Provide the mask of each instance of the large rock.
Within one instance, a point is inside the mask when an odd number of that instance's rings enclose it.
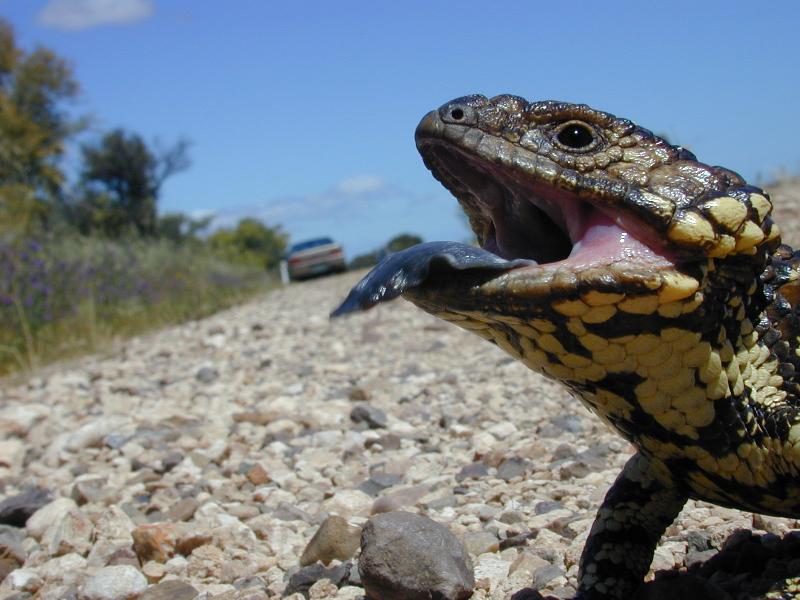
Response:
[[[466,550],[455,536],[445,527],[425,517],[407,512],[392,512],[375,516],[365,524],[362,535],[359,569],[363,585],[368,595],[374,600],[428,600],[435,597],[444,600],[464,600],[471,597],[475,583],[472,564]]]

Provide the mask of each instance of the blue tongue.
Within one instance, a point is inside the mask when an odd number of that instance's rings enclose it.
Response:
[[[382,261],[365,276],[350,292],[342,304],[331,313],[330,317],[338,317],[349,313],[368,309],[379,303],[391,300],[399,296],[405,291],[420,286],[427,280],[432,266],[442,270],[452,270],[465,271],[475,269],[494,271],[506,271],[515,267],[537,264],[533,261],[524,259],[507,260],[480,248],[456,242],[429,242],[417,245],[391,255]]]

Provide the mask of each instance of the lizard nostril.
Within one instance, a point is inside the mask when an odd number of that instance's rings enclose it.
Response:
[[[452,110],[450,114],[452,119],[457,120],[461,120],[465,117],[464,112],[461,108],[456,108]]]

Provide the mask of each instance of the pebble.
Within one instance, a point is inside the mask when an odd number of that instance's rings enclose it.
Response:
[[[19,477],[25,457],[26,449],[25,443],[22,439],[12,438],[13,439],[0,440],[0,478],[4,478]]]
[[[175,552],[179,532],[173,524],[169,523],[142,524],[132,531],[133,548],[140,562],[145,563],[151,561],[162,563],[166,562]]]
[[[26,523],[26,528],[29,535],[38,540],[42,537],[47,528],[51,526],[54,522],[60,519],[68,512],[77,508],[75,501],[69,498],[58,498],[47,504],[38,510],[30,517]]]
[[[350,569],[350,565],[346,563],[330,567],[326,567],[319,563],[315,563],[301,568],[295,571],[290,577],[283,594],[289,596],[296,593],[305,594],[317,581],[326,580],[336,584],[347,580]]]
[[[80,590],[79,595],[79,600],[133,600],[140,597],[148,585],[147,578],[133,566],[123,565],[121,566],[109,566],[101,569],[87,580]]]
[[[499,540],[496,534],[488,531],[478,531],[476,532],[468,532],[464,535],[462,540],[465,547],[471,555],[479,555],[488,552],[496,552],[499,548]]]
[[[381,410],[366,403],[360,403],[353,407],[350,413],[350,418],[354,423],[363,424],[372,429],[385,428],[388,424],[388,420],[386,414]]]
[[[217,369],[208,366],[204,366],[197,370],[195,376],[196,380],[204,384],[208,384],[214,381],[219,377],[219,373]]]
[[[328,566],[334,559],[343,560],[351,559],[359,548],[361,533],[360,527],[350,525],[345,519],[336,515],[332,515],[324,520],[303,551],[299,561],[301,566],[306,566],[315,562],[319,561]]]
[[[192,600],[199,595],[198,590],[193,586],[181,580],[168,580],[149,587],[140,595],[138,600]]]
[[[10,525],[16,527],[24,527],[28,519],[38,510],[52,501],[51,493],[47,489],[39,488],[34,488],[12,496],[7,497],[0,502],[0,524]]]
[[[41,541],[47,553],[51,556],[58,556],[70,553],[87,554],[92,547],[92,536],[94,528],[91,522],[80,509],[75,508],[59,515],[43,533]]]
[[[369,514],[373,504],[372,498],[361,490],[353,489],[351,490],[343,490],[336,493],[330,498],[326,500],[322,503],[321,510],[330,514],[335,514],[345,518],[356,516],[366,516]]]
[[[414,505],[430,491],[430,485],[424,484],[411,486],[386,493],[375,500],[371,507],[370,514],[376,514],[395,511]]]
[[[27,381],[3,381],[0,433],[6,452],[0,462],[0,520],[18,529],[1,529],[0,598],[76,599],[90,578],[110,566],[131,569],[150,582],[143,599],[270,600],[294,594],[333,594],[331,598],[363,598],[365,591],[350,550],[364,522],[401,510],[418,511],[453,532],[469,549],[462,550],[478,571],[474,600],[506,600],[537,579],[543,596],[567,598],[575,593],[578,561],[595,512],[632,450],[556,384],[546,381],[480,338],[439,321],[401,300],[332,322],[327,315],[359,277],[354,273],[292,285],[210,317],[121,342],[114,350],[38,371]],[[791,520],[756,516],[691,500],[660,542],[646,588],[668,599],[701,588],[727,594],[753,594],[769,574],[796,573],[800,547]],[[347,522],[348,549],[320,549],[314,563],[301,567],[301,559],[324,522],[335,517]],[[757,533],[743,538],[738,529]]]

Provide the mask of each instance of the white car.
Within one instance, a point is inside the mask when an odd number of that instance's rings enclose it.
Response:
[[[323,237],[304,241],[292,245],[287,254],[288,275],[291,280],[299,280],[323,274],[345,272],[346,265],[342,246],[329,238]]]

